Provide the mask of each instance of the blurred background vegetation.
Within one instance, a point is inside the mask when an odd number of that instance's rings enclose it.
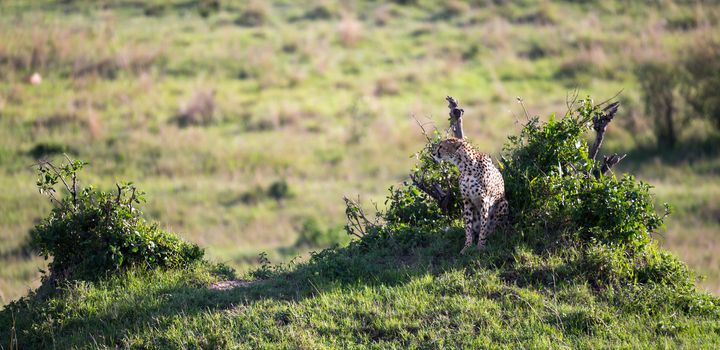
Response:
[[[341,231],[344,217],[342,196],[362,194],[361,202],[382,207],[387,188],[403,182],[425,140],[413,117],[443,129],[447,124],[445,95],[457,97],[465,109],[465,134],[483,150],[497,157],[507,136],[517,132],[526,117],[517,97],[521,97],[530,115],[564,114],[568,94],[605,99],[620,93],[621,110],[608,131],[605,150],[630,154],[614,172],[630,172],[655,186],[658,202],[670,202],[674,212],[658,239],[707,278],[699,283],[712,292],[720,293],[720,4],[714,1],[653,0],[637,1],[460,0],[332,1],[225,1],[221,0],[147,1],[4,1],[0,4],[0,305],[39,285],[39,270],[47,264],[26,249],[27,233],[52,207],[35,189],[35,160],[68,156],[88,161],[84,178],[109,190],[120,180],[132,181],[147,192],[146,216],[186,239],[207,248],[207,256],[243,271],[259,264],[258,253],[265,251],[273,262],[285,261],[321,247],[349,240]]]

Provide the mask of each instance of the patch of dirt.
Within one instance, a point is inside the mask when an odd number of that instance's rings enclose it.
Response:
[[[213,283],[210,287],[210,289],[217,290],[226,290],[233,289],[239,287],[244,287],[251,286],[259,281],[236,280],[228,280],[226,281],[221,281]]]

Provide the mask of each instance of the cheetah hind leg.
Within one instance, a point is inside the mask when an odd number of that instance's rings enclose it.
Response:
[[[466,237],[465,243],[463,248],[460,252],[460,254],[465,254],[472,244],[474,235],[477,233],[475,226],[477,211],[472,202],[468,200],[463,200],[463,206],[464,204],[463,213],[464,225],[465,229]]]
[[[509,224],[509,208],[506,199],[501,198],[492,206],[489,213],[488,224],[488,234],[493,234],[501,230],[505,230]]]
[[[491,206],[489,202],[484,200],[479,204],[476,223],[477,227],[478,240],[477,245],[478,249],[481,250],[484,248],[486,240],[488,234],[493,232],[489,230],[490,219],[490,214]]]

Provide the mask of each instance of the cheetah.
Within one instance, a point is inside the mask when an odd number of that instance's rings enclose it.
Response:
[[[465,253],[472,244],[474,235],[478,236],[478,248],[482,249],[485,244],[486,237],[497,229],[507,225],[509,210],[508,203],[505,198],[503,177],[488,155],[477,151],[464,139],[449,138],[434,145],[431,151],[434,158],[441,161],[448,161],[457,166],[459,170],[459,184],[463,202],[463,215],[466,238],[461,254]]]

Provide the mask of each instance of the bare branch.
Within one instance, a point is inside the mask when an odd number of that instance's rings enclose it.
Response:
[[[117,195],[116,200],[115,199],[116,204],[120,204],[122,192],[122,189],[120,185],[116,183],[117,191],[118,191]]]
[[[600,112],[596,113],[592,118],[593,124],[593,128],[596,132],[596,137],[594,142],[589,151],[589,157],[595,161],[597,154],[600,150],[606,129],[607,126],[614,117],[618,110],[619,102],[613,102],[607,106]]]
[[[451,204],[453,203],[453,196],[451,191],[445,189],[438,183],[426,181],[423,173],[419,178],[415,175],[411,173],[410,177],[414,185],[435,200],[443,213],[449,213]],[[449,183],[447,189],[451,188]]]
[[[459,104],[457,100],[451,96],[447,96],[446,99],[449,102],[448,107],[450,110],[449,114],[450,118],[450,126],[453,131],[455,137],[459,139],[464,139],[464,134],[462,121],[462,117],[464,113],[463,109],[459,108]]]
[[[420,122],[413,114],[412,117],[416,122],[420,128],[422,132],[428,143],[432,142],[431,141],[431,138],[429,137],[427,132],[424,126],[428,124],[433,124],[431,120],[430,122],[424,124],[420,123]]]
[[[518,102],[521,106],[523,110],[527,120],[529,121],[530,117],[528,112],[526,108],[525,107],[524,102],[522,98],[518,96],[517,99]]]
[[[57,176],[61,181],[65,187],[68,192],[72,193],[72,191],[70,187],[63,177],[62,175],[52,163],[48,161],[45,161],[44,164],[48,166]]]
[[[603,158],[602,167],[601,165],[600,173],[604,174],[608,172],[611,168],[622,160],[627,156],[627,154],[619,155],[616,152],[615,154],[608,156],[604,156]]]
[[[359,197],[357,202],[354,201],[345,196],[344,199],[346,206],[346,215],[348,222],[345,226],[347,233],[360,238],[367,234],[367,228],[370,227],[377,226],[378,222],[376,218],[375,222],[368,219],[362,208],[359,204]]]
[[[131,186],[131,195],[129,200],[128,203],[130,210],[132,211],[133,202],[135,201],[136,197],[136,192],[137,188],[135,186]]]
[[[54,203],[59,204],[61,203],[57,200],[52,192],[48,191],[49,192],[46,192],[51,201],[52,202],[56,202]]]
[[[72,190],[71,192],[73,205],[77,207],[77,175],[76,171],[73,171],[71,176],[72,182]],[[68,164],[73,164],[72,160],[68,155],[64,153],[64,156],[68,162]]]
[[[625,89],[620,89],[616,94],[609,98],[604,101],[597,104],[599,106],[601,106],[613,100],[621,94],[624,90]]]
[[[570,114],[574,109],[574,107],[578,99],[579,94],[579,90],[576,88],[571,92],[573,93],[567,93],[566,96],[566,102],[567,110],[566,114]]]

